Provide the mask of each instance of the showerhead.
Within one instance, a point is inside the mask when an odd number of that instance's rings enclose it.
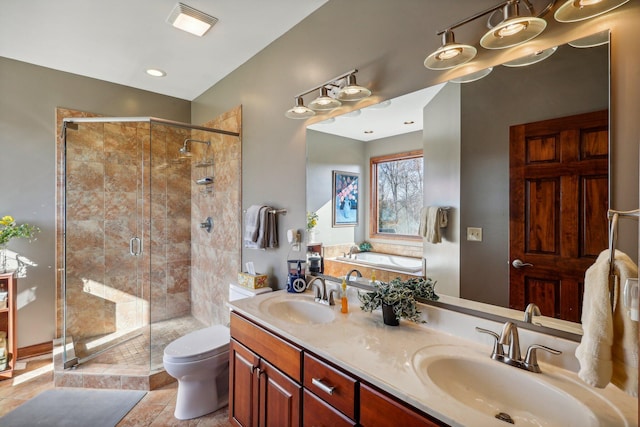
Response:
[[[183,156],[191,156],[191,153],[188,146],[188,142],[196,142],[206,144],[209,148],[210,144],[210,141],[205,141],[188,138],[184,140],[183,146],[179,149],[179,153]]]

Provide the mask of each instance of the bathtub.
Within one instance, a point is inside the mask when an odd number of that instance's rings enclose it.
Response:
[[[359,252],[361,253],[356,253],[350,258],[347,256],[340,256],[336,257],[337,261],[345,262],[352,264],[375,268],[379,268],[385,270],[396,271],[420,275],[422,272],[422,258],[417,258],[409,257],[371,252]]]

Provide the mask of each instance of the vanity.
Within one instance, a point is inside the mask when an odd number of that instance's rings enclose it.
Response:
[[[501,323],[427,305],[419,306],[427,323],[423,324],[401,321],[400,327],[384,326],[380,312],[366,313],[360,310],[354,289],[350,287],[348,294],[350,299],[349,314],[342,314],[339,307],[316,303],[311,292],[296,294],[278,291],[251,299],[231,302],[230,396],[229,415],[233,425],[249,426],[258,425],[296,426],[300,425],[355,426],[506,426],[510,418],[518,425],[634,426],[638,423],[637,401],[611,385],[604,389],[594,389],[582,383],[575,373],[576,363],[573,355],[577,342],[525,330],[520,330],[520,343],[524,353],[531,344],[541,344],[563,352],[558,357],[539,351],[538,358],[542,373],[528,372],[491,359],[493,338],[475,331],[478,327],[500,333]]]

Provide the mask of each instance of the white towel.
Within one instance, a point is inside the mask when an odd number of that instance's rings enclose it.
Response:
[[[579,377],[588,384],[602,389],[610,382],[636,398],[638,394],[638,324],[630,319],[625,310],[619,286],[629,278],[635,278],[638,274],[638,267],[627,255],[620,251],[615,251],[614,271],[616,275],[616,311],[612,313],[609,291],[609,250],[604,250],[598,257],[595,263],[585,273],[582,319],[583,335],[575,353],[580,364]]]
[[[419,234],[427,240],[427,242],[434,243],[441,243],[441,230],[439,229],[446,227],[448,223],[447,210],[436,206],[431,206],[429,207],[423,207],[421,211]]]

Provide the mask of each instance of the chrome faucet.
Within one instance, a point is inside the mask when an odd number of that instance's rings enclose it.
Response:
[[[500,335],[492,331],[477,327],[476,330],[481,333],[485,333],[490,335],[495,339],[494,346],[491,356],[492,359],[513,366],[535,373],[540,373],[541,370],[537,362],[537,350],[540,349],[555,355],[561,354],[562,352],[539,344],[532,344],[528,349],[524,360],[522,360],[518,332],[516,324],[512,322],[506,322]],[[504,351],[504,345],[509,345],[508,350],[506,355]]]
[[[534,303],[529,303],[526,308],[525,310],[524,317],[524,322],[529,323],[533,323],[532,321],[534,316],[541,316],[541,312],[538,306]]]
[[[352,258],[355,250],[355,252],[359,252],[359,247],[354,245],[350,247],[349,254],[349,258]]]
[[[320,277],[315,277],[307,283],[307,290],[310,286],[314,293],[314,300],[319,303],[327,305],[335,305],[334,296],[338,289],[331,289],[328,293],[327,290],[326,283],[324,278]],[[321,282],[319,284],[315,282]]]
[[[501,335],[499,336],[498,343],[502,345],[509,345],[508,349],[507,356],[504,360],[505,363],[512,365],[516,365],[522,361],[520,347],[518,330],[516,325],[512,322],[505,322]]]
[[[362,273],[358,270],[357,269],[353,269],[349,271],[345,277],[345,279],[348,283],[351,279],[351,275],[355,273],[355,274],[357,278],[361,278],[362,277]]]

